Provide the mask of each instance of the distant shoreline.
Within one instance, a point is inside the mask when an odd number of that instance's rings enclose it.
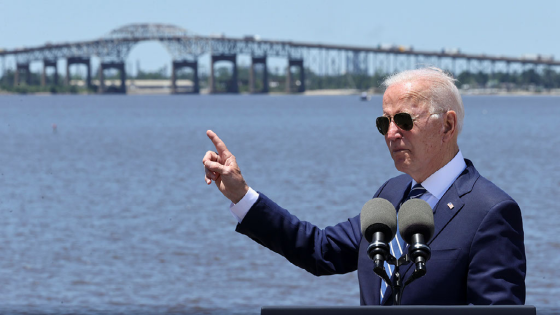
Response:
[[[492,95],[503,96],[560,96],[560,89],[553,90],[549,91],[530,91],[518,90],[508,91],[504,89],[470,89],[468,90],[459,90],[460,94],[464,96],[469,95],[473,95],[490,96]],[[313,90],[304,92],[303,95],[316,95],[320,96],[339,95],[354,95],[359,96],[362,92],[358,90]],[[377,95],[381,96],[384,93],[381,91],[368,91],[369,96]],[[285,94],[284,92],[279,94]]]
[[[532,91],[518,90],[508,91],[504,89],[492,89],[479,89],[459,90],[462,96],[474,95],[487,96],[495,95],[498,96],[560,96],[560,89],[556,89],[548,91]],[[300,93],[271,92],[267,94],[273,96],[284,95],[324,96],[347,96],[349,95],[360,96],[363,91],[355,89],[324,89],[322,90],[310,90]],[[0,90],[0,96],[7,95],[32,95],[36,96],[43,95],[100,95],[95,93],[86,93],[82,92],[78,93],[54,93],[46,92],[24,93],[17,93]],[[170,91],[166,89],[147,89],[145,90],[139,89],[127,91],[127,95],[171,95]],[[383,90],[369,90],[367,92],[369,96],[378,96],[383,95]],[[209,94],[207,90],[202,90],[200,94],[205,95]],[[250,93],[239,93],[239,95],[247,95]],[[176,94],[179,95],[187,95],[185,94]],[[223,95],[220,92],[218,95]]]

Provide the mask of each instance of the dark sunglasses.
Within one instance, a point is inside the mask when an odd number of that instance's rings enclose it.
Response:
[[[404,113],[400,113],[393,115],[392,119],[398,127],[406,131],[412,130],[414,120],[410,114],[402,112]],[[379,131],[382,135],[386,135],[389,129],[391,121],[391,117],[381,116],[376,119],[376,125]]]

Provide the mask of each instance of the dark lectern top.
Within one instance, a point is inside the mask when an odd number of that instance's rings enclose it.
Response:
[[[266,306],[261,308],[261,315],[536,315],[536,308],[533,306],[499,306],[494,306],[351,306],[347,307],[341,306],[322,307],[300,306]]]

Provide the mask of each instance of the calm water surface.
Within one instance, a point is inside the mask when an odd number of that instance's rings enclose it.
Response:
[[[204,133],[208,128],[216,131],[236,156],[247,182],[299,217],[323,228],[355,216],[383,182],[398,174],[373,121],[381,112],[381,97],[375,97],[369,102],[360,102],[356,96],[333,97],[305,96],[0,96],[1,123],[0,188],[0,311],[60,313],[110,311],[259,314],[262,305],[359,305],[357,273],[316,278],[234,231],[236,221],[228,211],[229,201],[203,179],[202,155],[213,146]],[[560,241],[557,234],[560,217],[557,199],[560,186],[560,135],[558,127],[560,97],[499,97],[465,96],[466,120],[459,142],[464,156],[472,160],[478,170],[517,200],[523,213],[528,261],[527,302],[541,310],[559,309]]]

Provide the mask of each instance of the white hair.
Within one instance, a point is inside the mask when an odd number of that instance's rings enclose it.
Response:
[[[426,67],[417,69],[404,71],[391,75],[385,79],[382,85],[387,88],[393,85],[408,82],[412,82],[421,80],[430,82],[429,87],[430,95],[428,96],[429,100],[430,112],[435,113],[451,110],[455,111],[457,115],[457,134],[461,133],[464,117],[464,106],[459,92],[455,84],[456,79],[439,68],[433,67]]]

